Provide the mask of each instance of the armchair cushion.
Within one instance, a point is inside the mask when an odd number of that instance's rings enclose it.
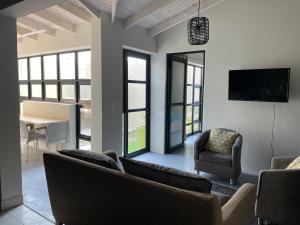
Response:
[[[295,160],[291,162],[287,168],[288,169],[300,169],[300,156],[295,159]]]
[[[199,156],[199,160],[215,164],[222,166],[228,166],[228,167],[232,166],[232,156],[227,154],[222,154],[209,151],[203,151],[205,152],[200,152]]]
[[[226,130],[218,129],[214,129],[216,128],[212,129],[211,130],[208,141],[205,147],[206,149],[210,151],[219,153],[224,154],[232,154],[232,147],[235,141],[239,134],[236,132]]]
[[[129,159],[120,156],[120,160],[126,173],[139,177],[160,183],[168,185],[174,187],[182,189],[204,193],[210,193],[212,185],[212,183],[205,178],[189,173],[178,170],[150,163]]]
[[[94,164],[101,166],[118,171],[122,171],[114,159],[115,158],[110,157],[111,153],[111,151],[108,152],[108,155],[105,154],[105,152],[101,154],[95,152],[91,152],[83,150],[62,150],[57,152],[61,153],[60,154],[71,157],[77,159]]]

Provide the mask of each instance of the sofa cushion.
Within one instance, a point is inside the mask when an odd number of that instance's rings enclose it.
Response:
[[[212,184],[207,179],[193,174],[170,168],[159,165],[144,162],[125,158],[120,156],[120,160],[126,173],[139,177],[160,183],[162,183],[174,187],[182,189],[204,193],[210,193],[211,188]]]
[[[57,152],[61,153],[60,154],[74,158],[84,161],[101,166],[118,171],[122,171],[122,170],[114,160],[114,159],[102,153],[102,154],[97,153],[95,152],[91,152],[83,150],[62,150]]]
[[[202,161],[211,163],[216,164],[223,166],[232,166],[232,156],[230,155],[217,153],[209,151],[203,151],[205,152],[200,152],[199,156],[199,160]]]
[[[219,153],[224,154],[231,154],[232,152],[232,147],[235,141],[239,134],[236,132],[225,130],[216,128],[212,128],[214,129],[211,129],[208,141],[205,147],[206,149],[210,151]]]
[[[300,169],[300,156],[298,157],[290,163],[286,169]]]

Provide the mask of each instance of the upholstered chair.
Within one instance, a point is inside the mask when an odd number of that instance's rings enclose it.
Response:
[[[199,134],[194,143],[194,163],[195,161],[194,168],[199,175],[200,170],[201,171],[213,174],[224,177],[230,179],[230,183],[234,184],[236,180],[241,174],[241,154],[243,138],[239,133],[232,147],[232,154],[223,154],[210,151],[206,149],[206,145],[209,139],[210,134],[211,130],[208,130],[200,134]],[[227,129],[221,128],[220,130],[224,131],[228,131],[235,132],[235,131]]]
[[[299,189],[300,185],[300,169],[286,169],[287,167],[296,157],[274,157],[272,160],[271,169],[262,171],[261,170],[258,183],[256,205],[255,210],[255,214],[258,219],[259,224],[263,225],[264,224],[291,225],[300,225],[300,193]]]

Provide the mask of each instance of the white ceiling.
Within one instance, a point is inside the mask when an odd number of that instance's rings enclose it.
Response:
[[[110,13],[124,22],[124,29],[128,29],[133,26],[139,26],[149,30],[149,35],[154,36],[187,19],[197,14],[198,4],[198,0],[67,0],[62,3],[32,14],[25,16],[25,20],[29,18],[32,22],[36,22],[45,26],[45,32],[47,32],[47,28],[56,30],[60,29],[64,29],[72,32],[76,31],[76,26],[82,23],[90,22],[89,17],[92,17],[92,14],[98,11],[104,11]],[[224,0],[201,0],[201,9],[204,10]],[[29,29],[32,35],[37,36],[33,32],[41,33],[41,29],[38,29],[36,26],[32,27],[28,26],[28,23],[24,23],[24,17],[18,20],[21,21],[23,18],[23,23],[18,23],[18,26]],[[19,39],[25,37],[30,39],[30,35],[18,35]],[[112,6],[116,3],[116,7]],[[115,20],[112,17],[112,22]]]

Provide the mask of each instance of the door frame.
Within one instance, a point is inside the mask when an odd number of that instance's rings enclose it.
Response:
[[[181,52],[171,53],[167,53],[166,58],[166,69],[165,100],[165,136],[164,153],[167,154],[171,153],[184,146],[184,143],[175,147],[171,148],[169,148],[170,141],[169,134],[169,123],[170,117],[171,89],[172,81],[171,77],[172,71],[171,60],[172,56],[187,54],[190,54],[203,53],[203,84],[205,80],[206,58],[206,51],[204,50],[199,50],[197,51],[191,51]],[[182,129],[183,131],[183,135],[185,135],[185,128],[186,122],[185,124],[186,116],[186,82],[187,76],[185,76],[184,97],[184,121]],[[202,119],[202,123],[200,132],[202,132],[203,124],[203,114],[204,102],[203,104],[205,85],[203,85],[203,89],[202,93],[204,93],[200,96],[200,100],[202,103],[201,111],[200,115]]]
[[[130,50],[126,49],[123,49],[123,155],[127,158],[131,158],[136,156],[150,151],[150,126],[151,122],[150,120],[151,114],[150,110],[151,108],[151,94],[150,90],[151,86],[151,55]],[[146,85],[146,108],[142,111],[145,111],[146,117],[146,134],[145,139],[146,144],[145,148],[132,153],[128,153],[128,113],[141,111],[141,109],[128,110],[128,65],[125,59],[129,56],[146,60],[146,81],[132,81],[129,83],[141,83]]]
[[[184,146],[184,144],[185,126],[181,127],[183,128],[182,137],[182,143],[179,144],[171,148],[170,147],[170,135],[169,130],[170,132],[170,127],[171,107],[174,106],[181,106],[181,103],[172,103],[171,94],[172,96],[172,77],[173,67],[172,65],[173,61],[181,62],[182,63],[186,63],[185,66],[184,82],[183,99],[183,104],[182,102],[183,108],[183,125],[185,120],[185,115],[186,93],[186,89],[187,69],[187,60],[182,59],[178,57],[174,61],[174,56],[175,58],[177,54],[168,54],[167,57],[167,70],[166,91],[166,110],[165,131],[165,153],[170,153]]]

